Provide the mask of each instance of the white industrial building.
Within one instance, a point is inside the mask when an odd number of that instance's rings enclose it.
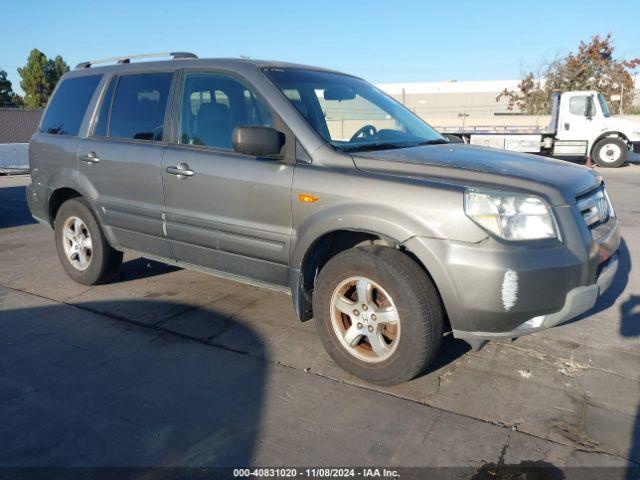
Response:
[[[517,110],[507,110],[508,100],[503,97],[500,101],[496,101],[496,97],[504,90],[517,90],[520,80],[464,81],[452,81],[441,82],[401,83],[388,83],[376,85],[381,89],[408,107],[433,125],[457,125],[463,122],[475,125],[522,124],[537,124],[542,125],[547,123],[549,116],[521,116]],[[636,86],[634,98],[634,105],[640,105],[640,81],[636,80]]]

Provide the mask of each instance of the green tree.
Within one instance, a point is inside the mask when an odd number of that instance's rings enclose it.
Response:
[[[50,80],[54,83],[54,87],[65,72],[69,72],[69,67],[60,55],[57,55],[54,60],[49,60],[49,68]]]
[[[48,59],[45,54],[37,49],[33,49],[30,53],[26,65],[22,68],[18,68],[18,72],[22,79],[20,84],[25,93],[24,102],[25,106],[29,108],[41,108],[45,106],[55,87],[60,78],[65,72],[69,71],[69,67],[59,55],[52,59]]]
[[[4,70],[0,70],[0,107],[19,107],[23,105],[22,97],[13,91],[12,86],[12,82],[7,78],[7,74]]]
[[[640,65],[640,58],[626,60],[615,58],[613,42],[610,34],[604,37],[595,34],[588,43],[581,42],[576,53],[572,52],[542,67],[538,73],[525,72],[517,90],[504,90],[496,99],[507,98],[509,111],[516,108],[528,114],[550,114],[552,93],[576,90],[596,90],[603,94],[614,111],[626,111],[630,108],[633,98],[634,84],[631,72]],[[612,100],[613,95],[619,96],[621,99]]]

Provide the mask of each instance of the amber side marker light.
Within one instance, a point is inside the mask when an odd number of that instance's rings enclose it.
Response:
[[[303,202],[304,203],[314,203],[319,200],[319,197],[307,194],[299,194],[298,197],[299,201]]]

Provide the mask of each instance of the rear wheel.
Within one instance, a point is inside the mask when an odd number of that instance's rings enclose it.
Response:
[[[74,198],[63,203],[57,213],[54,224],[56,245],[59,258],[68,275],[78,283],[89,285],[107,282],[117,274],[122,262],[122,252],[115,250],[109,245],[100,228],[97,220],[86,201],[80,198]]]
[[[410,257],[395,249],[379,246],[350,249],[335,256],[323,267],[317,279],[313,300],[316,326],[323,345],[333,360],[345,370],[365,380],[382,385],[391,385],[408,381],[423,371],[436,355],[442,339],[443,315],[439,296],[431,280]]]
[[[621,139],[614,137],[606,137],[597,142],[593,149],[593,158],[596,164],[601,167],[605,167],[614,168],[623,165],[627,159],[628,149],[627,144]]]

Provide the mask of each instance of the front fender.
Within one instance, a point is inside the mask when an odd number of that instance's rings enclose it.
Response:
[[[306,218],[295,231],[292,241],[292,252],[290,258],[290,263],[293,268],[300,268],[307,253],[315,241],[324,235],[336,231],[353,231],[371,233],[377,235],[395,243],[400,244],[411,237],[415,231],[422,231],[425,227],[409,216],[400,215],[398,211],[390,207],[376,207],[374,212],[371,206],[361,203],[354,203],[347,206],[343,204],[321,209]]]

